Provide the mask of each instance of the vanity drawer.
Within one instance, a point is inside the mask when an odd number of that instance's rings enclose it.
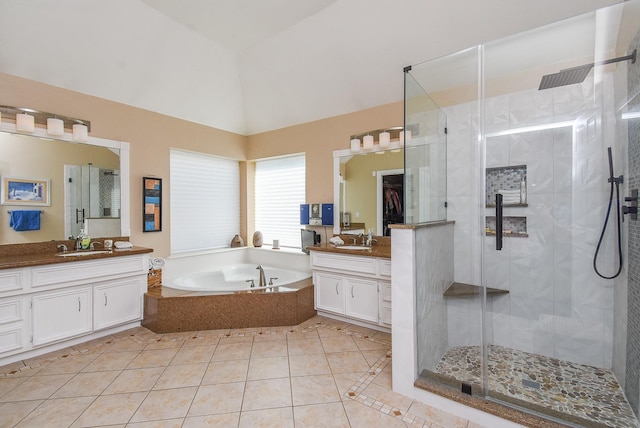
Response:
[[[378,259],[379,275],[383,277],[391,277],[391,261],[389,260]]]
[[[72,285],[80,283],[89,280],[103,280],[107,277],[111,277],[126,274],[146,273],[148,268],[146,255],[135,255],[131,256],[116,257],[100,260],[82,261],[49,265],[33,268],[31,283],[34,288],[57,284]]]
[[[23,300],[20,296],[19,298],[8,299],[4,299],[0,300],[0,325],[23,320]]]
[[[364,273],[374,275],[376,275],[376,259],[372,257],[361,257],[355,256],[337,255],[330,253],[323,253],[315,251],[312,251],[311,256],[311,262],[312,268],[321,268],[351,272]]]
[[[22,289],[23,285],[24,271],[21,269],[9,269],[0,271],[0,294],[8,293],[14,291],[18,291]]]
[[[0,326],[0,356],[7,353],[14,354],[23,348],[24,327],[24,323],[16,323],[5,326]]]

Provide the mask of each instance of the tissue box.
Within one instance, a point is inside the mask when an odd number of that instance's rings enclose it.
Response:
[[[148,289],[160,287],[162,283],[162,269],[150,269],[148,273]]]

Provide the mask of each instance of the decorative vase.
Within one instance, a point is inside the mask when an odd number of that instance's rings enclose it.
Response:
[[[261,232],[260,231],[256,231],[253,235],[253,243],[254,247],[261,247],[263,244],[263,236]]]
[[[242,238],[238,235],[236,234],[233,238],[230,244],[230,247],[234,248],[236,247],[240,247],[244,246],[244,242]]]

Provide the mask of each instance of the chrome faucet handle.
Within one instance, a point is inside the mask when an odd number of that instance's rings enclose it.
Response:
[[[253,279],[248,279],[250,280],[245,280],[245,282],[249,282],[251,283],[250,287],[255,287],[255,284]]]
[[[57,247],[58,249],[62,249],[62,252],[65,253],[69,250],[68,249],[66,245],[64,244],[61,244],[57,245]]]
[[[102,243],[98,242],[92,242],[94,241],[90,242],[89,249],[91,250],[95,250],[95,245],[102,245]]]
[[[278,280],[278,277],[270,277],[269,281],[269,285],[274,285],[273,282],[273,280]]]
[[[354,236],[352,239],[353,241],[353,245],[356,245],[357,244],[357,240]]]

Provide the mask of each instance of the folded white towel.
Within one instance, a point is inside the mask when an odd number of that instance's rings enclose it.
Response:
[[[337,246],[344,245],[344,241],[338,236],[336,236],[329,239],[329,242]]]
[[[519,189],[515,190],[509,190],[499,189],[497,193],[499,193],[505,195],[517,195],[519,196],[521,192]]]

